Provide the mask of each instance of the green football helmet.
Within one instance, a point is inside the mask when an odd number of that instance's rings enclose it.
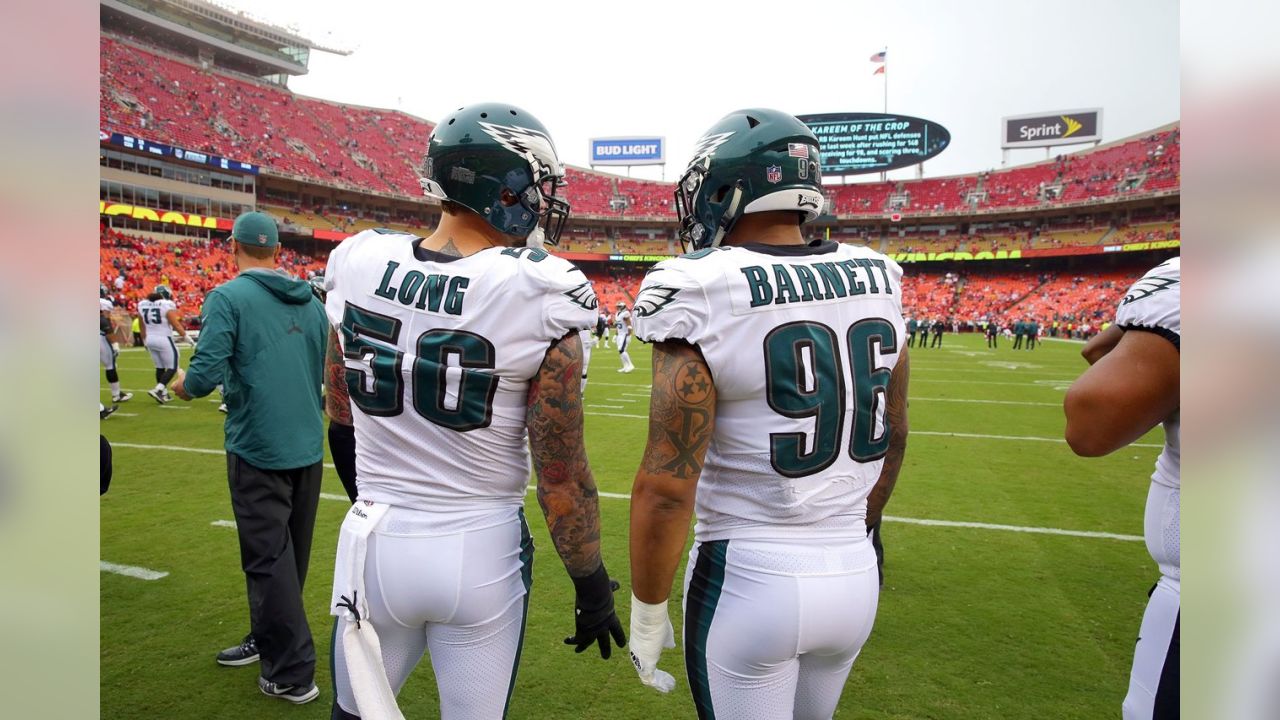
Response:
[[[172,292],[168,286],[162,284],[157,286],[153,289],[153,293],[166,300],[172,300]]]
[[[522,239],[532,246],[557,243],[570,209],[568,202],[555,196],[556,190],[565,184],[564,171],[558,159],[554,145],[543,124],[526,111],[510,105],[488,103],[460,108],[441,121],[432,132],[420,182],[427,196],[459,204],[477,213],[502,233]]]
[[[718,246],[743,214],[772,211],[797,211],[801,223],[813,221],[821,214],[824,202],[821,183],[819,143],[812,131],[792,115],[770,109],[747,109],[730,113],[713,125],[696,144],[693,157],[675,188],[676,210],[679,222],[678,234],[686,251]]]

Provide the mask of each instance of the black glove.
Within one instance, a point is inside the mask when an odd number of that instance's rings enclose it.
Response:
[[[575,646],[575,653],[581,653],[594,643],[598,643],[602,659],[609,659],[611,655],[610,635],[619,648],[626,646],[626,636],[614,609],[613,592],[620,587],[619,583],[610,579],[603,564],[594,572],[585,578],[571,578],[575,587],[575,635],[564,639],[565,644]]]
[[[883,586],[884,573],[883,569],[884,561],[884,551],[881,539],[880,526],[882,522],[878,521],[876,523],[867,526],[868,536],[870,538],[877,557],[877,566],[880,586]]]

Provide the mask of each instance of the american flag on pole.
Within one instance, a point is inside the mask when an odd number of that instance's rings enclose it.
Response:
[[[870,57],[870,62],[878,62],[882,63],[886,61],[886,56],[887,50],[883,50],[875,54]]]

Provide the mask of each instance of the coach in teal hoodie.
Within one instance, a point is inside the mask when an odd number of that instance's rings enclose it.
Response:
[[[309,702],[319,694],[314,682],[315,652],[301,596],[307,570],[322,473],[323,439],[321,387],[328,326],[324,310],[307,283],[276,268],[280,248],[275,220],[264,213],[248,212],[236,219],[231,238],[240,275],[210,292],[204,301],[198,347],[186,373],[173,384],[174,393],[185,400],[210,394],[221,382],[228,411],[224,431],[229,483],[249,597],[251,632],[240,644],[217,654],[220,665],[246,665],[260,660],[259,688],[266,694],[296,703]]]

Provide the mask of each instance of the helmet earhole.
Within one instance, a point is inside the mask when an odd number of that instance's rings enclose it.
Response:
[[[504,206],[511,206],[517,204],[519,200],[518,196],[508,188],[503,188],[499,198]]]

